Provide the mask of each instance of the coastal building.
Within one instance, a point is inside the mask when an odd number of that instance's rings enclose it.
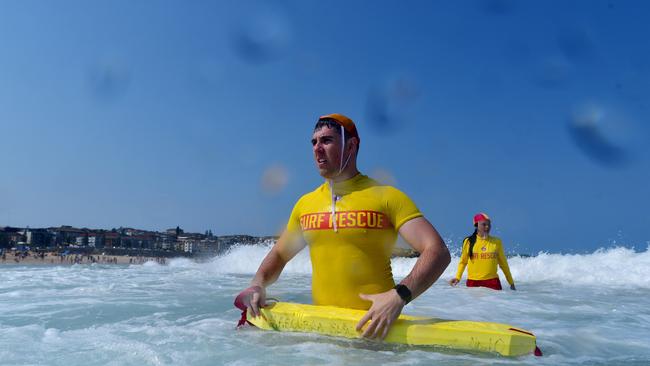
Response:
[[[138,255],[142,255],[143,251],[150,253],[155,252],[162,256],[184,255],[195,256],[214,256],[227,250],[233,245],[240,244],[261,244],[273,242],[274,237],[256,237],[245,235],[214,236],[211,230],[207,230],[203,233],[187,233],[178,227],[161,232],[157,232],[128,228],[114,228],[110,230],[79,228],[64,225],[59,227],[41,228],[26,228],[0,227],[0,249],[9,250],[13,248],[23,250],[72,250],[76,253],[91,253],[98,249],[108,252]]]
[[[75,239],[75,245],[79,247],[83,247],[87,246],[88,242],[88,237],[84,235],[80,235],[82,236],[77,236]]]
[[[103,238],[104,243],[104,247],[109,248],[117,248],[121,247],[121,237],[119,233],[115,231],[111,231],[109,232],[105,232]]]
[[[25,241],[28,245],[41,248],[45,247],[50,248],[55,245],[55,238],[53,234],[47,229],[33,229],[25,228]]]
[[[8,248],[15,247],[19,243],[24,243],[26,239],[24,235],[24,230],[20,228],[10,227],[0,227],[0,248]]]
[[[82,244],[77,244],[78,242],[77,238],[82,237],[87,237],[88,229],[80,229],[65,225],[58,228],[52,228],[55,233],[55,244],[58,246],[81,245]],[[85,239],[81,239],[82,242]]]
[[[183,235],[177,237],[178,246],[177,246],[179,250],[188,253],[193,253],[198,247],[198,243],[200,242],[200,238],[196,235],[187,235],[183,234]]]
[[[88,236],[88,247],[95,248],[103,248],[104,246],[104,234],[102,233],[93,233]]]

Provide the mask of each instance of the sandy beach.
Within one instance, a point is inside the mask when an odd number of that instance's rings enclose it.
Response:
[[[91,263],[106,264],[142,264],[151,261],[161,264],[166,264],[169,258],[157,257],[133,256],[117,255],[80,255],[76,254],[66,255],[60,255],[54,252],[38,253],[29,252],[25,254],[17,254],[13,252],[6,252],[0,258],[0,264],[13,265],[39,265],[43,264],[52,265],[93,264]]]

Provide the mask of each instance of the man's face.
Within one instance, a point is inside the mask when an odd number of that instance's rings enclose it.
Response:
[[[488,234],[490,231],[491,225],[491,221],[489,220],[482,220],[477,223],[477,228],[478,234]]]
[[[312,143],[315,162],[321,176],[327,179],[335,177],[339,172],[341,161],[341,136],[334,129],[324,126],[315,132],[312,137]]]

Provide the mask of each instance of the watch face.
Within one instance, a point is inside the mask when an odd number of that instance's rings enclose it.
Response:
[[[395,288],[398,294],[406,303],[410,302],[411,298],[411,291],[404,285],[400,284],[396,286],[395,287]]]

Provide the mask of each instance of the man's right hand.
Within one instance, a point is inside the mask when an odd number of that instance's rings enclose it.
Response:
[[[459,283],[459,279],[455,278],[454,278],[450,280],[449,283],[451,286],[455,286]]]
[[[242,310],[250,310],[253,316],[257,317],[261,315],[260,308],[266,306],[266,294],[264,288],[260,286],[256,285],[248,288],[242,291],[236,298],[234,303],[236,307],[240,308]]]

